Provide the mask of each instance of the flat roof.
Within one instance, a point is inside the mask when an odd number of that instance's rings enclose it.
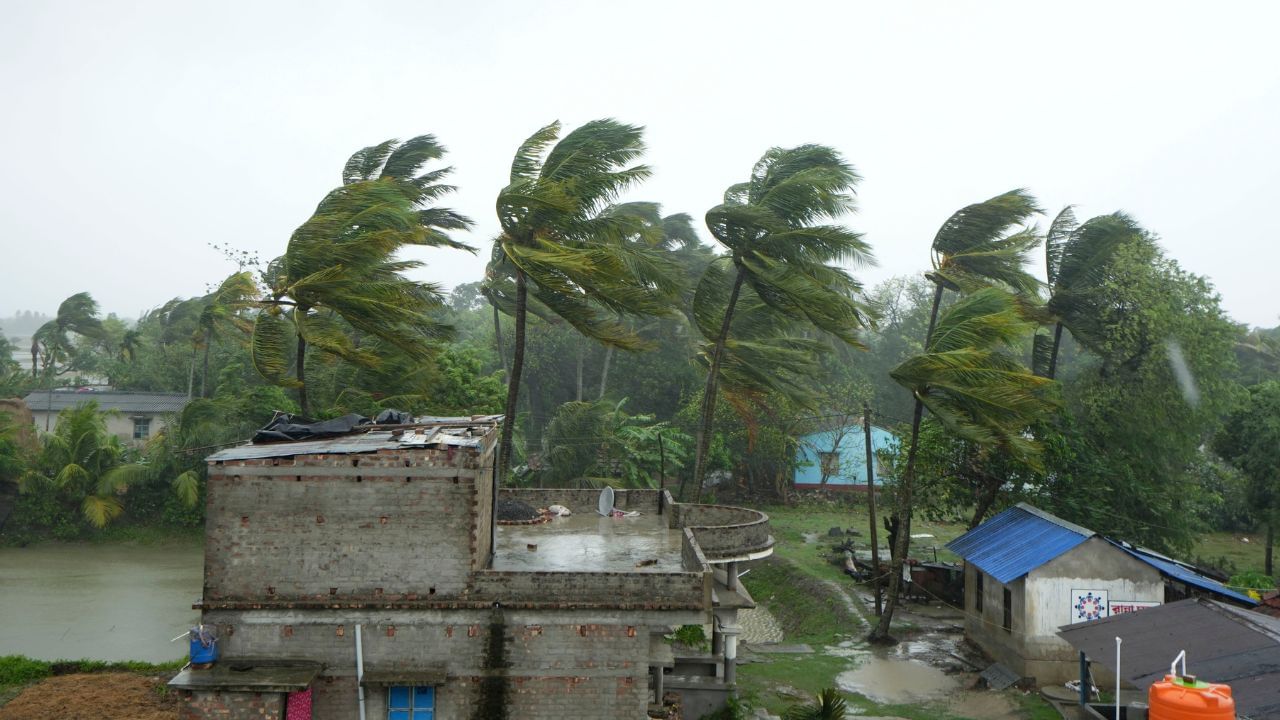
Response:
[[[303,690],[311,685],[321,669],[321,664],[316,662],[250,658],[222,659],[206,669],[185,668],[169,681],[168,686],[189,690],[212,690],[254,692],[289,692]]]
[[[681,530],[668,528],[668,516],[655,513],[644,513],[631,517],[604,517],[594,513],[583,512],[537,525],[498,525],[492,570],[501,571],[605,572],[669,573],[683,571]]]

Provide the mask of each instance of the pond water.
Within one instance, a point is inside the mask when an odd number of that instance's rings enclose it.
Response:
[[[44,660],[73,659],[171,661],[187,655],[185,642],[169,642],[198,620],[199,613],[191,608],[202,592],[203,549],[199,540],[183,541],[155,545],[115,544],[98,545],[49,543],[21,548],[0,548],[0,656],[17,653]]]

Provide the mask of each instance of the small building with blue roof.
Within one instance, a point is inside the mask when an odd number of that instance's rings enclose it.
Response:
[[[1061,683],[1078,677],[1078,659],[1075,650],[1057,635],[1061,626],[1133,612],[1192,595],[1205,595],[1247,606],[1256,602],[1168,557],[1107,538],[1023,502],[997,515],[946,545],[965,561],[965,635],[996,660],[1040,685]]]

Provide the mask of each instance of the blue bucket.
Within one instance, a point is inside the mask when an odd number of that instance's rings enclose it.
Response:
[[[194,664],[207,664],[215,662],[218,656],[216,638],[210,633],[201,633],[198,628],[193,628],[189,635],[190,653],[190,662]]]

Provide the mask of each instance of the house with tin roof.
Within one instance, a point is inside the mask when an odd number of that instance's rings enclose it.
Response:
[[[100,411],[107,413],[106,422],[108,431],[127,443],[142,444],[166,425],[167,417],[182,410],[190,400],[185,394],[123,391],[89,388],[62,388],[58,389],[33,391],[24,398],[24,402],[31,411],[37,430],[51,432],[56,428],[59,412],[94,401]]]
[[[1206,596],[1249,607],[1257,602],[1195,571],[1193,567],[1151,551],[1104,537],[1023,502],[997,515],[946,545],[965,561],[965,635],[996,660],[1040,685],[1060,683],[1078,677],[1078,654],[1057,634],[1061,626],[1134,612],[1186,597]]]

